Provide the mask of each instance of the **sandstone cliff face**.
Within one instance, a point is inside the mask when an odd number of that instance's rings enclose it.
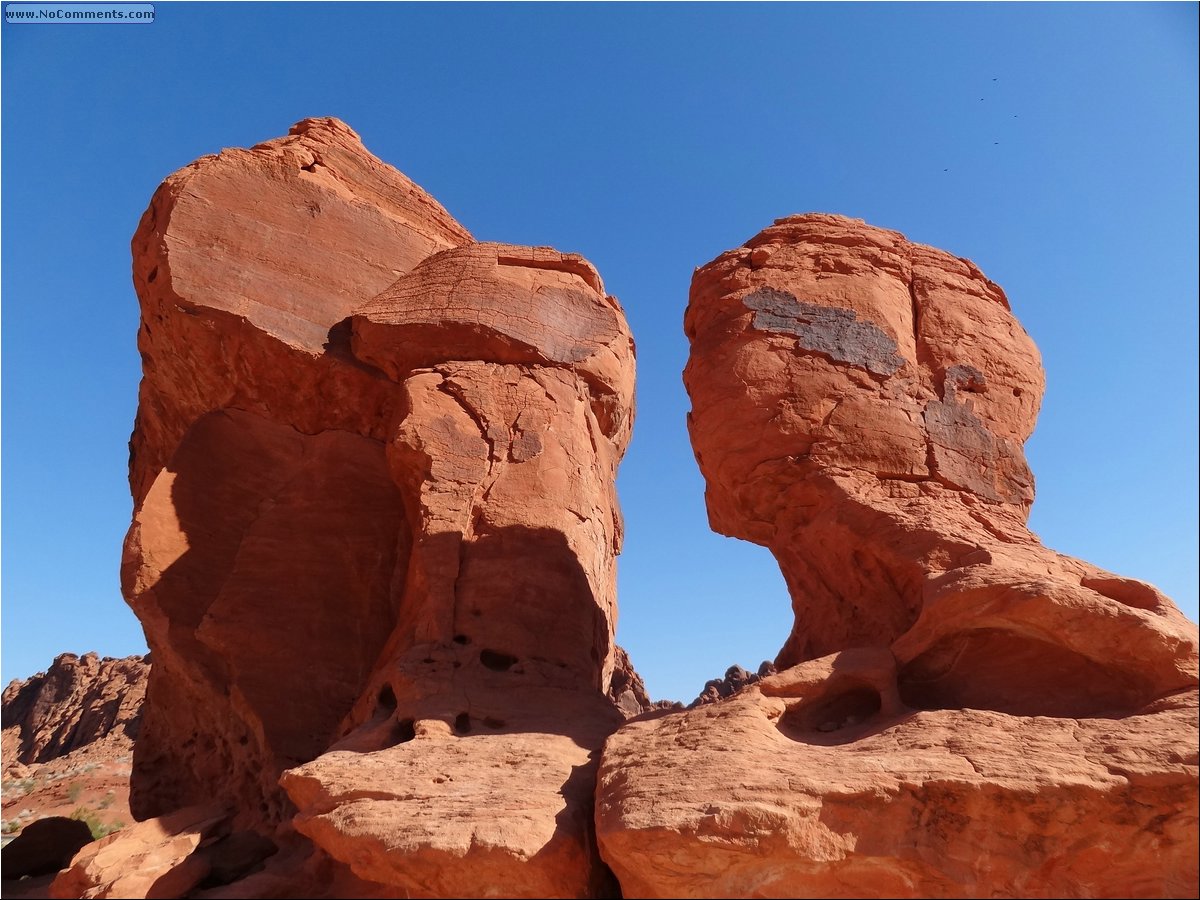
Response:
[[[100,742],[114,754],[130,752],[139,727],[149,664],[141,657],[114,659],[90,653],[81,656],[67,653],[58,656],[48,670],[23,681],[13,681],[4,689],[2,699],[3,735],[3,770],[7,772],[15,766],[46,763]]]
[[[599,784],[598,831],[603,854],[628,894],[640,896],[1166,896],[1197,891],[1197,632],[1156,589],[1046,550],[1025,526],[1034,486],[1020,447],[1034,426],[1044,380],[1035,347],[1011,313],[1003,292],[968,262],[855,220],[811,214],[785,219],[696,272],[685,325],[693,347],[684,378],[693,404],[689,424],[714,529],[768,546],[777,557],[790,590],[797,621],[776,661],[781,670],[723,702],[625,727],[607,743]]]
[[[285,138],[199,160],[164,181],[133,238],[134,278],[142,308],[143,379],[129,471],[136,509],[125,547],[122,583],[154,654],[143,733],[136,750],[130,800],[139,818],[216,800],[234,810],[233,828],[297,828],[356,876],[410,895],[480,896],[495,885],[529,896],[582,896],[608,889],[591,834],[595,756],[623,716],[609,697],[615,658],[615,562],[622,536],[613,480],[633,419],[633,346],[622,310],[586,259],[548,249],[478,243],[420,188],[371,155],[343,122],[303,121]]]
[[[144,627],[155,661],[131,788],[132,810],[141,817],[212,799],[214,790],[237,797],[247,814],[274,821],[287,813],[276,780],[284,767],[319,755],[360,692],[396,618],[391,578],[406,561],[410,542],[399,493],[389,475],[383,446],[394,396],[383,379],[349,354],[347,316],[430,253],[470,240],[468,233],[418,187],[367,152],[354,132],[336,119],[302,121],[284,138],[203,158],[169,177],[155,194],[133,239],[134,281],[143,310],[138,340],[144,371],[129,470],[136,508],[122,567],[124,593]]]

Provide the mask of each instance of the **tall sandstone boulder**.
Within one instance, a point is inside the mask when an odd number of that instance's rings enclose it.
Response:
[[[622,537],[613,479],[633,421],[634,352],[624,314],[587,260],[546,249],[479,243],[423,190],[368,152],[352,129],[332,118],[296,124],[288,137],[200,159],[164,181],[132,239],[144,372],[129,471],[136,506],[122,569],[125,596],[143,624],[154,658],[131,786],[134,814],[142,818],[215,801],[234,811],[233,827],[287,835],[292,823],[332,858],[388,895],[478,896],[497,889],[511,896],[584,896],[607,889],[591,830],[596,756],[623,717],[607,695],[615,661],[615,559]]]
[[[352,348],[357,357],[383,371],[402,391],[402,408],[385,452],[402,496],[413,536],[396,627],[362,698],[346,721],[350,731],[330,752],[285,774],[283,784],[300,812],[296,826],[332,855],[353,865],[356,874],[426,896],[475,896],[492,886],[510,896],[591,896],[608,888],[592,837],[593,758],[623,717],[607,696],[614,661],[615,557],[621,539],[614,487],[617,460],[628,438],[632,399],[632,346],[619,306],[605,294],[595,270],[579,257],[508,245],[476,244],[434,255],[352,316]]]
[[[1047,550],[1026,527],[1034,486],[1021,446],[1033,429],[1044,386],[1039,357],[1000,289],[969,262],[849,218],[808,214],[784,219],[695,272],[685,325],[692,348],[684,379],[693,404],[689,426],[715,530],[769,547],[778,560],[792,597],[796,622],[776,661],[781,670],[719,703],[626,725],[608,741],[599,775],[597,822],[601,851],[629,897],[1186,896],[1197,893],[1197,629],[1155,588]]]

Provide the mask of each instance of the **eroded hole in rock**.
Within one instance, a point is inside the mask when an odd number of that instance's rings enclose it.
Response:
[[[318,165],[315,161],[307,165],[302,166],[301,169],[306,172],[315,173],[317,170]]]
[[[472,727],[470,717],[468,713],[462,712],[455,718],[454,727],[455,732],[459,734],[466,734],[470,732]]]
[[[1134,673],[1102,665],[1062,645],[1000,629],[979,629],[946,637],[903,667],[898,681],[902,700],[911,707],[925,710],[974,708],[1024,716],[1117,718],[1130,714],[1154,698],[1144,681]]]
[[[518,660],[515,656],[488,649],[485,649],[480,652],[480,661],[487,668],[494,671],[506,671],[516,664]]]
[[[457,634],[452,639],[454,643],[461,645],[466,645],[470,643],[470,638],[463,634]]]
[[[811,703],[791,708],[780,718],[779,729],[786,735],[796,740],[825,743],[837,743],[843,740],[850,740],[860,732],[854,726],[861,725],[874,717],[880,712],[882,705],[881,696],[876,689],[866,686],[857,686],[834,694]]]
[[[416,736],[415,727],[415,723],[413,719],[405,719],[393,723],[389,746],[394,746],[414,740]]]
[[[147,278],[148,282],[152,283],[156,281],[158,274],[158,268],[157,266],[152,269]]]
[[[393,713],[397,707],[397,699],[393,689],[390,684],[385,684],[380,690],[377,698],[378,702],[377,710],[389,714]]]

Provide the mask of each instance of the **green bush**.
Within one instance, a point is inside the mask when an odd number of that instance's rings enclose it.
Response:
[[[70,784],[67,791],[68,799],[72,802],[77,802],[82,794],[84,789],[83,785],[77,782]]]
[[[71,814],[69,818],[84,822],[88,827],[94,840],[97,840],[119,830],[124,827],[125,823],[121,821],[117,821],[110,824],[103,823],[97,814],[81,806],[79,806]]]

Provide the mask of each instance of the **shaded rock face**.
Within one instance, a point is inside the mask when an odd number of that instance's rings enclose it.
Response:
[[[608,696],[627,718],[639,715],[652,709],[671,707],[677,705],[669,701],[652,701],[643,680],[634,667],[632,662],[626,651],[618,645],[615,653],[613,674],[609,685]]]
[[[129,471],[136,506],[122,568],[125,595],[144,626],[155,659],[131,785],[131,806],[140,818],[219,799],[235,810],[235,826],[269,830],[289,821],[358,878],[414,894],[478,895],[495,883],[538,896],[578,896],[608,889],[591,834],[595,757],[623,716],[609,697],[615,658],[615,562],[622,536],[613,480],[632,426],[634,354],[623,312],[586,259],[546,249],[479,243],[419,187],[366,151],[353,131],[335,119],[300,122],[288,137],[199,160],[164,181],[132,240],[144,371]]]
[[[81,657],[68,653],[58,656],[48,670],[23,681],[13,681],[4,689],[2,699],[3,737],[3,768],[6,772],[15,765],[30,765],[48,762],[101,741],[115,752],[128,752],[138,732],[149,666],[141,656],[115,659],[88,653]]]
[[[714,529],[768,546],[778,560],[792,596],[796,622],[776,661],[781,670],[720,702],[622,728],[606,746],[598,790],[598,832],[603,854],[628,894],[642,896],[1162,896],[1197,891],[1197,632],[1167,598],[1151,587],[1047,550],[1025,526],[1034,486],[1020,447],[1033,428],[1044,382],[1038,356],[998,288],[968,262],[855,220],[810,214],[784,219],[696,272],[685,324],[692,348],[684,379],[693,403],[689,424]],[[1122,847],[1119,863],[1096,856],[1106,845]],[[680,747],[687,747],[688,779],[679,782]]]

